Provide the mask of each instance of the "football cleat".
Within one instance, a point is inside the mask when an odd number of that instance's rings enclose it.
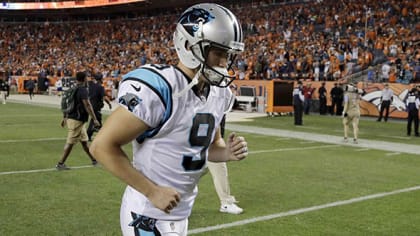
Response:
[[[239,207],[234,203],[230,203],[232,204],[225,204],[220,207],[219,211],[223,213],[236,214],[241,214],[243,211],[243,209]]]

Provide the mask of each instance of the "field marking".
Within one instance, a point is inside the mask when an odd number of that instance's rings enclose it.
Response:
[[[270,152],[288,151],[304,150],[317,149],[324,148],[337,147],[341,145],[320,145],[318,146],[303,147],[289,148],[284,148],[278,149],[266,150],[254,151],[250,151],[249,154],[267,153]]]
[[[390,156],[399,155],[402,153],[396,152],[392,152],[390,153],[386,153],[385,156]]]
[[[359,152],[372,150],[368,148],[359,148],[361,149],[357,149],[354,151]]]
[[[302,141],[298,143],[302,144],[311,144],[316,142],[314,141]]]
[[[282,138],[277,138],[274,140],[279,141],[290,140],[290,138],[284,137]]]
[[[296,126],[297,128],[309,130],[321,130],[321,128],[308,126]]]
[[[1,118],[8,118],[19,117],[17,118],[26,117],[46,117],[57,116],[61,116],[63,115],[58,113],[56,114],[33,114],[29,113],[29,114],[10,115],[2,115]]]
[[[252,134],[261,134],[269,136],[280,137],[285,137],[298,139],[303,140],[310,140],[323,143],[337,144],[356,147],[361,148],[369,148],[377,150],[384,151],[396,152],[413,154],[418,155],[420,154],[420,150],[417,145],[400,143],[396,144],[388,141],[378,141],[363,139],[359,139],[360,142],[358,144],[348,143],[343,143],[343,138],[339,136],[330,135],[287,130],[266,128],[249,126],[233,124],[228,123],[226,128],[232,131],[241,132]]]
[[[45,172],[58,171],[56,168],[49,168],[47,169],[42,169],[30,170],[14,171],[4,172],[0,172],[0,175],[5,175],[18,174],[35,173]],[[70,167],[71,171],[73,169],[79,169],[95,167],[92,165],[86,165],[84,166],[80,166]],[[65,170],[60,170],[63,171],[67,171]]]
[[[379,137],[392,138],[405,140],[409,140],[410,138],[411,137],[401,136],[395,136],[381,135],[376,135]]]
[[[393,191],[389,192],[385,192],[353,198],[346,200],[338,201],[306,208],[302,208],[285,212],[252,218],[247,219],[230,223],[212,226],[193,229],[188,232],[189,235],[219,230],[248,224],[280,218],[286,217],[324,209],[329,208],[351,204],[368,200],[376,199],[381,198],[388,196],[420,190],[420,185],[412,187]]]
[[[0,140],[0,143],[10,143],[27,142],[34,142],[51,141],[57,141],[66,140],[66,138],[41,138],[37,139],[27,139],[11,140]]]

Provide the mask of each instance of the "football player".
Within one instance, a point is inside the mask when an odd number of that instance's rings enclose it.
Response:
[[[229,85],[235,77],[228,73],[236,56],[244,50],[244,46],[241,25],[231,11],[217,4],[197,4],[187,9],[178,20],[173,40],[179,60],[178,65],[146,65],[124,75],[119,88],[118,101],[120,105],[109,117],[91,145],[91,152],[105,168],[128,185],[123,196],[120,214],[120,222],[123,235],[187,235],[188,221],[197,193],[197,184],[206,168],[206,161],[220,162],[241,160],[248,155],[247,143],[244,138],[233,133],[229,135],[226,143],[221,137],[219,126],[224,114],[230,109],[233,100]],[[133,148],[133,158],[132,165],[122,146],[132,141]]]

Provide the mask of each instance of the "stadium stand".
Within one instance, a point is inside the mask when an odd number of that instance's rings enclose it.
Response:
[[[345,78],[360,79],[360,75],[367,76],[367,69],[371,66],[378,68],[385,62],[389,62],[397,76],[396,81],[411,82],[420,82],[419,68],[420,52],[418,46],[420,25],[419,20],[420,8],[415,1],[402,1],[398,4],[393,0],[352,1],[318,0],[314,1],[221,1],[239,16],[246,36],[246,51],[238,60],[237,66],[240,72],[240,80],[269,79],[339,80]],[[66,10],[64,15],[63,10],[26,12],[26,16],[10,10],[0,9],[0,70],[7,76],[38,76],[43,72],[48,78],[55,77],[74,76],[75,71],[83,69],[89,72],[100,71],[104,78],[118,80],[120,75],[145,63],[176,63],[175,51],[171,41],[175,18],[181,8],[189,1],[151,1],[136,5],[130,4],[113,8]]]

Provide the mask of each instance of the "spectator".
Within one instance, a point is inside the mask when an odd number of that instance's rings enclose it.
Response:
[[[56,81],[55,85],[58,97],[59,96],[61,96],[63,90],[62,79],[60,78]]]
[[[383,64],[381,68],[381,74],[382,82],[389,82],[389,79],[391,70],[391,66],[387,62]]]
[[[376,80],[375,76],[376,74],[374,68],[371,66],[370,65],[368,69],[367,80],[370,82],[375,82]]]
[[[309,115],[309,112],[311,108],[312,102],[312,97],[315,90],[315,88],[312,88],[312,84],[311,83],[307,83],[306,86],[303,87],[304,101],[304,113],[305,115]]]
[[[263,66],[261,73],[252,72],[259,56],[267,52],[275,57],[268,57],[264,64],[270,65],[273,61],[280,67],[284,63],[287,67],[283,77],[290,78],[290,74],[305,73],[304,65],[300,67],[293,65],[301,61],[303,65],[306,58],[313,57],[314,61],[319,61],[319,79],[327,77],[330,81],[335,74],[337,79],[365,69],[370,65],[375,66],[368,53],[373,49],[381,52],[384,57],[393,60],[393,56],[414,57],[416,53],[415,42],[419,40],[419,36],[416,32],[416,25],[420,18],[414,1],[400,1],[399,9],[409,9],[409,17],[403,16],[401,11],[397,11],[393,0],[385,0],[379,4],[375,1],[366,2],[360,1],[313,1],[305,2],[285,1],[285,4],[280,4],[276,0],[264,5],[262,1],[257,1],[258,7],[254,3],[235,2],[235,9],[241,17],[244,24],[246,45],[252,50],[244,53],[243,60],[255,64],[242,73],[248,78],[255,78],[262,75],[272,75],[268,70],[274,71],[271,66]],[[37,75],[42,68],[48,76],[59,75],[73,76],[78,66],[99,66],[104,74],[108,76],[121,74],[124,66],[135,68],[153,60],[170,62],[177,61],[176,54],[169,40],[173,27],[174,15],[171,10],[159,12],[159,17],[146,17],[140,14],[136,15],[137,20],[127,19],[120,19],[96,21],[86,20],[85,22],[66,17],[65,23],[55,24],[31,24],[32,18],[23,24],[10,23],[6,20],[0,24],[1,39],[0,64],[10,65],[13,75]],[[364,9],[375,9],[374,17],[369,18],[368,46],[364,45],[364,37],[365,26],[363,22],[365,15]],[[331,68],[334,62],[329,59],[334,56],[331,47],[338,52],[339,70]],[[25,40],[21,40],[17,32],[25,32]],[[156,43],[156,38],[162,38],[161,43]],[[324,74],[324,68],[328,68],[328,74]],[[344,72],[342,55],[344,51]],[[79,58],[76,63],[72,58]],[[269,24],[266,19],[271,19]],[[90,13],[86,18],[91,17]]]

